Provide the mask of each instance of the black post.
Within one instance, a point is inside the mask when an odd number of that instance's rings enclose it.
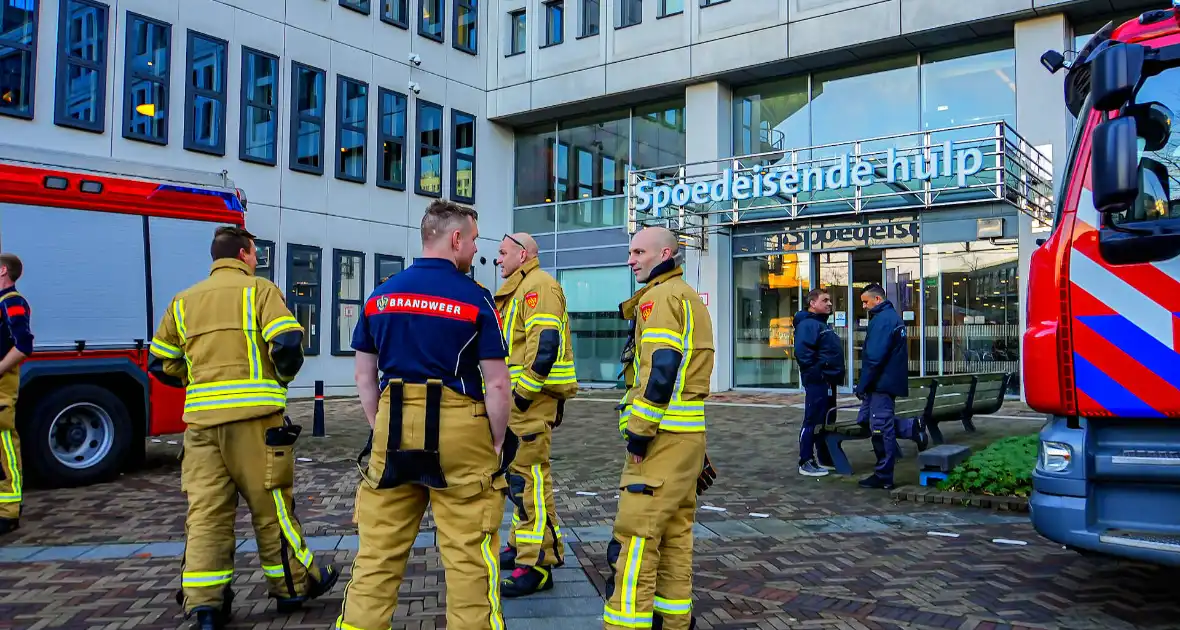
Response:
[[[324,382],[318,379],[315,383],[315,398],[313,416],[313,437],[325,437],[324,416]]]

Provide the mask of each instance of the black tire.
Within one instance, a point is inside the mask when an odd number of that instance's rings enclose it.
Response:
[[[50,488],[83,486],[111,480],[120,472],[122,463],[131,455],[131,447],[135,432],[129,412],[123,402],[107,389],[92,384],[76,384],[44,392],[36,402],[33,411],[25,420],[25,426],[20,426],[21,450],[28,479],[37,486]],[[79,469],[66,466],[57,459],[50,447],[50,428],[56,417],[64,410],[77,403],[88,403],[101,409],[109,417],[114,428],[111,447],[103,457],[86,468]]]

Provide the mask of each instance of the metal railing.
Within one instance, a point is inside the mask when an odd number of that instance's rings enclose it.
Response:
[[[964,204],[1005,202],[1033,219],[1036,227],[1050,227],[1053,215],[1052,167],[1049,158],[1003,121],[959,126],[653,168],[629,170],[627,181],[627,225],[630,233],[646,225],[662,225],[677,231],[688,246],[706,247],[707,235],[725,225],[867,213],[921,210]],[[712,194],[728,177],[728,194]],[[740,199],[734,183],[740,179],[746,183]]]

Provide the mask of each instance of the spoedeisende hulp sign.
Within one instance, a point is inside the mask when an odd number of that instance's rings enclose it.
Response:
[[[851,186],[866,187],[874,184],[929,180],[940,177],[958,176],[954,181],[959,189],[967,185],[967,178],[980,172],[984,166],[984,155],[977,147],[953,149],[949,140],[941,146],[939,151],[932,150],[932,158],[927,162],[920,153],[909,156],[898,156],[895,148],[887,149],[883,165],[885,175],[879,176],[872,161],[846,154],[835,157],[830,165],[807,166],[801,169],[791,165],[774,165],[763,171],[736,174],[728,168],[718,177],[695,182],[670,185],[658,185],[652,180],[642,180],[633,188],[637,209],[659,217],[662,208],[692,204],[718,203],[845,188]]]

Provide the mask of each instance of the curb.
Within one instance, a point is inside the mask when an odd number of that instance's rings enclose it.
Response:
[[[991,509],[1010,512],[1028,512],[1028,499],[1024,497],[977,495],[966,493],[942,491],[932,487],[912,486],[902,486],[891,491],[890,496],[896,501],[909,501],[919,503],[955,505]]]

